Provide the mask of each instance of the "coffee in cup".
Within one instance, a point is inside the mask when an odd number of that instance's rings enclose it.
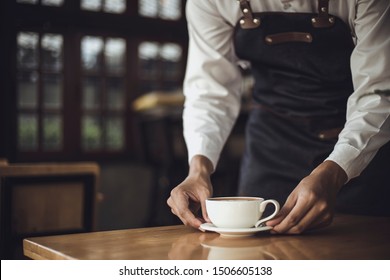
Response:
[[[247,228],[258,227],[263,223],[273,218],[279,212],[280,208],[279,203],[275,200],[271,199],[265,200],[264,198],[256,197],[215,197],[206,199],[206,209],[209,217],[214,226],[222,228]],[[275,208],[274,212],[267,217],[262,218],[265,209],[268,204],[273,204]]]

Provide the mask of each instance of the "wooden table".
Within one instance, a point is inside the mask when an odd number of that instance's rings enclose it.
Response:
[[[34,259],[72,259],[95,260],[125,260],[129,259],[138,260],[165,260],[240,259],[255,259],[336,260],[346,259],[351,260],[359,259],[368,260],[390,259],[390,217],[375,217],[340,215],[335,217],[333,224],[325,229],[300,235],[273,235],[268,232],[261,232],[252,237],[230,238],[225,238],[216,233],[208,232],[204,233],[182,225],[161,227],[109,231],[42,237],[28,238],[24,240],[24,254],[28,257]]]

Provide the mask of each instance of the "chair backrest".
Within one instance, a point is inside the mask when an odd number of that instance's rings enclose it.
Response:
[[[97,189],[99,182],[100,169],[98,164],[92,162],[72,163],[58,163],[10,164],[0,164],[1,232],[0,243],[2,259],[18,259],[23,258],[22,249],[22,239],[26,237],[48,235],[93,231],[95,228],[96,206]]]

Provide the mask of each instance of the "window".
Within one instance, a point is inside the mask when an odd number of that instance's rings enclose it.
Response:
[[[65,0],[31,0],[16,0],[17,3],[34,4],[38,4],[40,3],[45,6],[62,6]]]
[[[140,67],[138,72],[141,83],[141,87],[140,92],[143,93],[156,90],[161,90],[165,91],[174,90],[181,86],[181,73],[182,67],[181,63],[182,59],[182,49],[180,45],[172,43],[142,42],[139,46],[138,51],[139,63]]]
[[[182,16],[182,0],[138,0],[138,14],[144,17],[157,18],[165,20],[179,20]],[[100,12],[112,13],[119,14],[124,13],[127,9],[127,0],[80,0],[80,6],[81,10]],[[50,6],[63,6],[66,0],[16,0],[17,3],[37,5]]]
[[[119,13],[117,14],[123,13],[126,9],[126,1],[124,0],[81,0],[81,9],[83,10],[96,11],[101,11],[111,13]]]
[[[181,9],[182,9],[180,0],[139,0],[139,13],[141,16],[155,18],[160,18],[166,20],[177,20],[181,18]]]
[[[81,40],[82,67],[83,71],[82,78],[82,146],[85,151],[102,150],[123,150],[125,141],[124,136],[124,116],[126,100],[125,95],[125,69],[126,43],[124,39],[118,38],[109,38],[86,36]]]
[[[62,113],[63,105],[62,101],[63,91],[63,59],[62,55],[63,43],[63,37],[59,34],[41,34],[30,32],[20,32],[17,37],[17,95],[18,99],[17,103],[18,113],[18,148],[23,151],[46,151],[61,150],[63,141],[63,131],[62,127],[63,117]]]

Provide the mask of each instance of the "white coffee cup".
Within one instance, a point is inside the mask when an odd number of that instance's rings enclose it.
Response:
[[[279,212],[280,208],[279,203],[275,200],[271,199],[265,200],[259,197],[215,197],[206,199],[206,210],[211,221],[216,227],[225,228],[247,228],[258,227],[263,223],[273,218]],[[274,205],[275,209],[273,213],[267,217],[262,218],[262,216],[266,207],[270,203]]]

